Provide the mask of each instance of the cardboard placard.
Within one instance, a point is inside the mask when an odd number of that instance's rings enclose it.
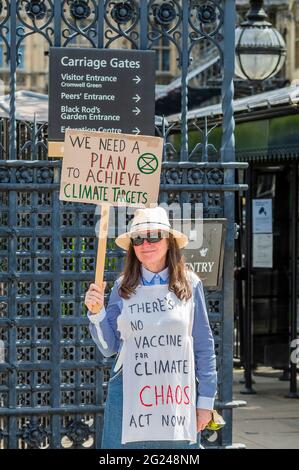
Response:
[[[163,143],[163,139],[158,137],[96,132],[73,130],[67,130],[65,134],[64,153],[61,177],[60,200],[98,204],[105,204],[117,206],[123,205],[137,207],[148,207],[152,204],[157,202],[159,191]]]
[[[65,134],[64,153],[61,176],[60,195],[60,200],[102,205],[99,240],[97,252],[96,275],[95,282],[99,287],[103,286],[104,269],[109,220],[109,205],[118,206],[123,205],[137,207],[147,207],[157,203],[159,191],[163,144],[163,138],[148,136],[138,136],[106,132],[97,132],[74,130],[68,129]],[[98,313],[94,307],[93,313]]]

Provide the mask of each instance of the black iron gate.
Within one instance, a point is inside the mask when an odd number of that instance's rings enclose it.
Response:
[[[235,13],[233,0],[168,0],[113,1],[101,0],[1,0],[0,5],[0,37],[8,68],[9,116],[1,118],[0,206],[0,346],[4,347],[4,356],[0,362],[0,448],[75,448],[100,447],[103,413],[110,361],[103,358],[95,346],[89,334],[83,298],[88,285],[94,278],[96,246],[95,226],[97,219],[94,206],[60,202],[58,196],[61,161],[47,159],[47,124],[18,120],[16,112],[16,89],[21,72],[18,68],[25,43],[32,35],[39,35],[47,47],[82,45],[99,48],[117,47],[151,49],[163,38],[167,38],[175,52],[181,76],[181,145],[168,163],[169,142],[173,128],[163,123],[156,131],[165,138],[164,162],[162,171],[160,200],[167,202],[204,202],[204,217],[225,217],[228,221],[225,251],[223,286],[221,291],[206,293],[210,321],[215,337],[218,365],[219,387],[217,406],[228,424],[219,435],[206,435],[210,446],[230,446],[232,442],[232,408],[238,405],[232,401],[233,298],[234,193],[240,188],[234,181],[234,124],[233,115],[234,27]],[[196,162],[189,162],[187,115],[188,106],[187,74],[192,65],[190,59],[197,46],[207,41],[218,51],[222,69],[223,136],[216,162],[207,161],[206,154]],[[108,243],[105,275],[110,288],[121,269],[123,256],[111,239]]]

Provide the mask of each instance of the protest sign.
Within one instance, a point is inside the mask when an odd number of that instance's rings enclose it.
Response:
[[[152,288],[145,286],[139,286],[134,295],[133,299],[123,299],[123,306],[118,322],[122,337],[125,338],[125,350],[123,362],[123,379],[124,395],[123,402],[122,443],[147,440],[170,440],[175,439],[196,441],[195,385],[194,366],[194,351],[189,346],[193,325],[194,306],[192,299],[184,300],[179,300],[174,292],[170,292],[167,285],[159,285]]]
[[[103,133],[73,130],[67,130],[65,135],[64,154],[61,178],[60,200],[99,204],[122,205],[141,207],[147,207],[157,202],[159,190],[163,140],[157,137],[145,136],[137,136],[125,134]]]
[[[96,269],[96,284],[101,286],[103,279],[105,257],[109,218],[109,207],[125,205],[135,207],[147,207],[157,203],[159,191],[163,143],[163,139],[158,137],[112,133],[74,130],[67,129],[65,134],[64,153],[61,176],[60,195],[60,200],[102,205]]]

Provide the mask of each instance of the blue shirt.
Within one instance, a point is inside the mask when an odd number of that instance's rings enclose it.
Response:
[[[214,347],[214,341],[207,314],[202,283],[198,277],[193,272],[191,276],[192,281],[194,304],[195,306],[193,327],[192,331],[195,363],[195,375],[198,382],[197,391],[197,408],[208,409],[212,410],[214,407],[214,402],[217,389],[216,357]],[[123,303],[118,291],[120,281],[118,279],[115,283],[111,293],[107,308],[103,308],[98,314],[92,314],[88,311],[88,317],[90,321],[89,327],[92,338],[102,354],[106,357],[110,357],[118,352],[121,346],[120,333],[117,329],[117,317],[121,312]],[[168,284],[168,268],[158,273],[153,273],[142,266],[141,279],[143,285]]]

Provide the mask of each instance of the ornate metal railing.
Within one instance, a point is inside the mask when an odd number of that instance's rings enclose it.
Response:
[[[86,0],[29,0],[9,1],[1,0],[0,5],[0,37],[10,72],[9,92],[10,96],[9,119],[2,118],[0,137],[0,340],[5,347],[4,362],[0,362],[0,448],[35,448],[100,447],[104,406],[110,361],[103,358],[93,343],[89,334],[83,298],[88,285],[94,278],[96,246],[95,228],[97,217],[94,206],[60,202],[58,197],[61,164],[60,160],[49,161],[46,154],[47,142],[47,127],[45,123],[21,122],[16,120],[16,96],[19,54],[30,36],[39,35],[46,48],[84,44],[88,47],[121,47],[148,49],[162,36],[167,37],[175,50],[182,77],[181,119],[176,129],[163,123],[156,131],[165,138],[165,151],[161,182],[160,200],[164,202],[204,202],[204,217],[224,217],[228,219],[222,291],[206,292],[208,310],[216,344],[219,383],[218,406],[228,424],[217,436],[206,435],[207,445],[222,447],[232,444],[232,408],[238,405],[232,401],[234,194],[241,186],[235,184],[234,172],[237,165],[234,161],[233,78],[234,64],[234,0],[200,0],[183,1],[177,0],[104,1]],[[194,45],[207,40],[218,48],[221,59],[223,80],[222,91],[223,119],[222,143],[214,162],[208,161],[205,154],[195,162],[190,160],[187,117],[188,101],[186,78]],[[110,239],[108,245],[105,275],[110,288],[122,267],[123,255]],[[181,134],[181,147],[176,149],[171,146],[173,130]],[[171,151],[177,161],[167,161]]]

